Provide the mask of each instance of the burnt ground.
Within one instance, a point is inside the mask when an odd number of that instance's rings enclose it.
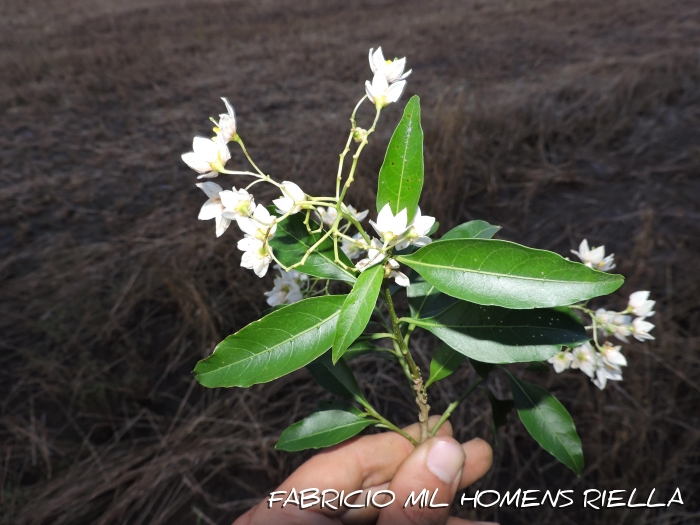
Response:
[[[273,444],[283,428],[307,414],[321,394],[305,371],[245,390],[206,390],[191,379],[191,369],[224,337],[251,321],[266,307],[261,293],[272,283],[240,268],[233,229],[217,241],[211,223],[195,220],[204,198],[180,157],[194,136],[208,131],[207,117],[221,112],[220,96],[230,97],[238,112],[241,134],[260,167],[279,178],[297,181],[310,193],[332,192],[336,160],[346,135],[348,115],[369,77],[366,50],[381,44],[389,55],[407,56],[413,71],[404,100],[416,92],[422,99],[426,145],[426,187],[421,207],[447,227],[478,217],[503,226],[500,237],[565,254],[583,238],[614,252],[627,284],[604,305],[622,307],[631,291],[649,289],[658,302],[653,343],[628,345],[625,380],[599,392],[581,373],[524,375],[551,389],[572,413],[582,437],[588,467],[579,479],[537,448],[513,414],[499,436],[493,469],[475,488],[546,488],[656,490],[665,501],[680,486],[686,505],[652,509],[506,509],[457,510],[464,516],[507,523],[677,524],[700,521],[700,360],[699,356],[700,150],[700,12],[697,2],[677,0],[598,0],[388,1],[135,1],[65,2],[5,0],[0,8],[0,441],[0,521],[10,524],[227,523],[273,488],[307,455],[276,452]],[[390,386],[397,372],[387,364],[365,359],[354,367],[370,398],[405,424],[415,418],[410,401]],[[401,113],[400,103],[386,111],[379,130],[362,159],[351,202],[369,208],[384,145]],[[457,437],[490,436],[488,400],[476,395],[452,417]],[[439,410],[466,386],[471,374],[466,368],[438,388],[431,404]],[[419,352],[427,360],[433,347],[421,338]],[[505,393],[503,377],[495,376],[490,386]],[[244,159],[235,151],[230,166],[243,166]]]

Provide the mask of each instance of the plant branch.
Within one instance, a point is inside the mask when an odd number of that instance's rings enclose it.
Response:
[[[439,420],[430,432],[430,437],[435,436],[440,427],[448,420],[452,413],[459,405],[462,401],[472,393],[483,380],[484,379],[480,377],[455,401],[450,404],[442,415]]]

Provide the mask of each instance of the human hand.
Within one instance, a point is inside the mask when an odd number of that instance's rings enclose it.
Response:
[[[364,491],[353,501],[364,503],[367,491],[390,490],[396,495],[395,502],[381,510],[371,506],[354,509],[340,507],[336,511],[316,505],[303,510],[293,504],[282,508],[281,503],[274,503],[270,509],[266,499],[236,520],[233,525],[259,525],[264,524],[287,525],[367,525],[371,524],[388,525],[407,523],[418,525],[475,525],[473,522],[449,516],[449,507],[433,508],[414,506],[402,507],[411,492],[418,494],[425,488],[432,494],[437,490],[434,504],[451,503],[457,491],[465,488],[482,477],[490,468],[492,461],[492,449],[486,441],[477,438],[460,445],[452,436],[452,427],[447,421],[436,435],[415,448],[402,436],[393,432],[367,436],[352,440],[317,454],[296,470],[277,490],[288,492],[295,488],[297,492],[308,488],[331,489],[348,493],[358,490]],[[417,424],[403,429],[414,438],[418,439],[420,431]],[[438,421],[436,416],[429,422],[433,425]],[[377,503],[383,503],[378,496]]]

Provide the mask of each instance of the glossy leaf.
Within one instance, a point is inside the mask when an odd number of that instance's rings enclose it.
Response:
[[[621,286],[624,279],[621,275],[613,275],[593,270],[579,263],[569,261],[554,252],[529,248],[508,241],[479,239],[456,239],[433,242],[411,255],[397,256],[396,260],[414,269],[428,282],[447,295],[482,305],[495,305],[508,308],[521,309],[569,305],[579,301],[611,293]]]
[[[472,367],[477,373],[481,378],[486,379],[495,366],[491,363],[485,363],[472,358],[469,359],[469,360]]]
[[[376,204],[378,213],[388,202],[394,215],[406,207],[409,222],[413,219],[418,205],[424,178],[423,143],[423,133],[420,120],[420,100],[418,96],[413,96],[406,105],[402,119],[393,134],[388,146],[385,158],[379,174]]]
[[[315,412],[287,428],[281,435],[275,448],[280,450],[295,451],[323,448],[335,445],[353,437],[367,427],[376,423],[376,421],[359,416],[353,411],[347,410],[329,409]]]
[[[466,356],[454,350],[444,343],[441,343],[436,350],[430,363],[430,374],[425,386],[427,387],[434,383],[447,377],[457,370],[461,364],[465,361]]]
[[[433,284],[427,282],[416,272],[412,272],[409,278],[411,282],[410,286],[406,288],[410,311],[412,317],[434,317],[444,310],[458,301],[458,299],[448,296],[439,291]]]
[[[360,274],[351,292],[347,297],[342,307],[339,317],[332,349],[332,356],[335,363],[344,354],[347,349],[364,331],[371,317],[379,295],[384,274],[383,264],[371,267]]]
[[[503,400],[496,398],[489,390],[488,395],[491,404],[493,421],[495,430],[496,429],[507,424],[507,416],[515,406],[514,401],[510,399]]]
[[[274,237],[269,241],[275,256],[284,266],[290,266],[302,260],[308,249],[312,246],[322,237],[322,233],[309,233],[304,223],[305,213],[298,213],[288,217],[279,223]],[[342,267],[335,262],[334,243],[329,237],[317,247],[304,264],[294,269],[309,275],[321,278],[340,280],[350,283],[354,283],[356,278],[353,272]],[[338,254],[340,260],[349,267],[353,267],[352,263],[339,247]],[[310,219],[309,226],[312,230],[317,230],[320,226]]]
[[[366,401],[352,371],[342,357],[334,366],[330,353],[331,352],[327,352],[306,366],[311,373],[315,380],[324,388],[330,392],[340,396],[355,400],[361,403]]]
[[[435,317],[426,319],[413,319],[413,323],[430,331],[455,350],[469,357],[485,363],[506,363],[540,361],[545,360],[556,354],[564,344],[572,346],[589,339],[580,319],[568,308],[521,310],[512,310],[491,306],[483,306],[462,301],[458,301]]]
[[[342,294],[305,299],[274,312],[250,324],[218,344],[212,355],[196,364],[194,373],[198,381],[206,387],[247,387],[254,384],[267,382],[285,375],[306,365],[324,353],[332,345],[339,313],[346,296]]]
[[[576,430],[573,420],[568,412],[564,407],[552,394],[537,386],[520,380],[509,373],[514,402],[520,418],[528,432],[543,448],[580,476],[584,466],[584,462],[581,442]]]
[[[445,233],[441,238],[441,240],[459,239],[491,239],[502,227],[491,225],[485,221],[477,220],[473,220],[462,224]]]

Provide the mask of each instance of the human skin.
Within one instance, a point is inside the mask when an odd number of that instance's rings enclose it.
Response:
[[[396,433],[390,432],[357,438],[319,453],[299,467],[277,490],[289,492],[294,487],[297,492],[308,488],[331,489],[347,493],[358,490],[375,492],[386,488],[396,495],[395,502],[381,510],[371,506],[355,509],[341,507],[336,511],[316,505],[303,510],[293,504],[283,507],[277,502],[269,509],[267,498],[236,520],[233,525],[259,525],[264,524],[287,525],[390,525],[407,523],[417,525],[468,525],[478,523],[449,516],[449,507],[433,508],[414,506],[403,507],[403,503],[414,490],[416,495],[426,487],[431,493],[438,489],[434,504],[451,503],[456,493],[478,480],[488,471],[492,463],[492,449],[488,443],[479,438],[460,444],[453,438],[451,425],[447,421],[434,436],[415,448],[407,439]],[[419,439],[420,431],[418,424],[403,429],[415,439]],[[355,501],[362,502],[365,497],[364,491]],[[434,425],[438,418],[433,416],[429,424]]]

